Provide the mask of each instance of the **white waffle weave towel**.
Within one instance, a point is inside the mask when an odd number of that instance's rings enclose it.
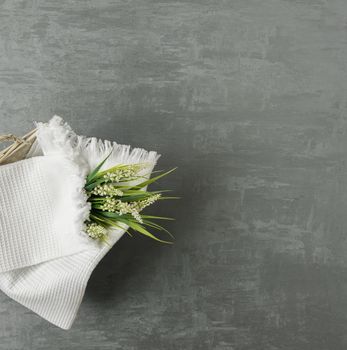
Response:
[[[69,181],[73,176],[74,167],[71,166],[71,161],[60,156],[49,156],[45,157],[37,157],[0,167],[0,273],[36,264],[54,258],[75,253],[83,249],[83,237],[78,233],[75,221],[78,209],[73,199],[74,189],[71,187],[76,185],[76,181]]]
[[[159,157],[157,153],[122,145],[112,142],[77,136],[60,117],[54,116],[48,124],[38,123],[37,141],[29,153],[29,159],[0,167],[0,206],[6,210],[0,212],[0,289],[10,297],[33,311],[50,322],[64,329],[69,329],[77,315],[90,275],[98,263],[123,234],[127,227],[110,232],[109,245],[92,240],[83,232],[84,222],[88,216],[90,208],[87,203],[83,188],[86,174],[110,154],[103,170],[120,163],[125,164],[145,162],[150,164],[146,171],[146,175],[151,172]]]

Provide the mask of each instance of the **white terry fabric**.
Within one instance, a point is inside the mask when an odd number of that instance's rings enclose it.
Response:
[[[84,294],[87,283],[92,272],[98,263],[124,233],[127,227],[123,229],[116,229],[111,231],[108,240],[109,245],[91,240],[83,231],[83,223],[89,212],[89,208],[86,204],[86,199],[77,184],[81,184],[76,181],[74,203],[79,207],[79,214],[74,216],[75,220],[74,227],[79,227],[79,231],[76,235],[78,250],[83,247],[82,251],[69,255],[63,255],[58,258],[51,258],[39,263],[5,272],[0,274],[0,289],[9,296],[38,314],[50,322],[64,329],[70,328],[76,316]],[[131,150],[129,146],[121,145],[107,141],[103,142],[94,138],[87,138],[75,135],[68,125],[63,123],[60,117],[55,116],[48,124],[38,124],[38,141],[33,147],[29,155],[34,159],[43,152],[44,157],[59,157],[62,153],[73,162],[81,172],[85,169],[89,171],[110,154],[109,158],[102,168],[105,169],[119,163],[126,164],[142,162],[150,163],[145,173],[149,176],[159,157],[156,152],[148,152],[142,149],[135,149]],[[88,241],[86,245],[83,241],[86,237]]]

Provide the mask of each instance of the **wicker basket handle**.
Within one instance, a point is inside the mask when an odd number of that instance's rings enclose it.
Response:
[[[0,142],[11,141],[18,143],[18,144],[25,143],[26,141],[12,134],[8,134],[6,135],[0,135]]]
[[[12,141],[12,144],[6,148],[0,151],[0,166],[6,164],[15,162],[21,160],[25,159],[31,147],[36,139],[36,128],[21,138],[20,138],[12,134],[0,135],[0,142]]]

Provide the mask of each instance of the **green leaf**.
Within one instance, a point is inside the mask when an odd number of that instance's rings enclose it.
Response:
[[[95,214],[96,215],[92,214],[90,216],[91,221],[97,221],[97,223],[103,225],[101,226],[106,227],[110,224],[108,222],[101,217],[100,217]]]
[[[120,217],[120,215],[112,212],[103,211],[101,210],[97,210],[97,212],[98,214],[103,216],[106,217],[112,218],[116,218]],[[123,216],[126,214],[122,215]]]
[[[140,189],[146,186],[169,174],[177,169],[177,167],[174,168],[166,172],[155,177],[149,179],[132,187],[134,189]]]
[[[106,181],[103,179],[99,179],[95,181],[90,182],[90,183],[85,185],[85,190],[88,192],[92,191],[96,186],[100,185],[104,182]],[[95,180],[95,178],[93,179]]]
[[[146,219],[150,219],[165,220],[175,220],[174,218],[164,217],[159,216],[145,215],[141,215],[142,218]]]
[[[87,177],[87,185],[94,179],[99,171],[106,161],[110,156],[112,152],[110,152],[110,154],[100,163],[99,164]]]
[[[158,199],[158,200],[162,200],[175,199],[180,199],[180,197],[167,197],[169,196],[165,197],[163,196],[159,198]]]
[[[150,193],[145,194],[147,195],[141,195],[127,196],[123,196],[119,198],[122,202],[129,202],[138,201],[146,199],[153,195]]]
[[[174,238],[174,236],[166,229],[160,225],[148,220],[143,220],[144,225],[154,228],[158,230],[166,232],[173,240]]]
[[[171,244],[173,243],[171,242],[162,240],[158,238],[152,234],[147,230],[140,224],[133,222],[129,222],[129,226],[136,231],[141,233],[153,239],[162,243]]]
[[[132,229],[141,233],[151,238],[161,242],[164,243],[172,244],[172,242],[162,240],[153,235],[140,224],[135,221],[131,215],[124,214],[120,216],[115,213],[107,212],[102,212],[102,215],[104,215],[107,217],[116,219],[116,220],[125,224],[132,228]],[[171,236],[172,236],[167,230],[161,227],[160,228],[160,229],[165,231]],[[154,223],[150,223],[155,225],[157,225]],[[107,219],[104,220],[108,221]]]

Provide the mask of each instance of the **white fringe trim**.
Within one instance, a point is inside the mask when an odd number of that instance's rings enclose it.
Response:
[[[71,170],[74,175],[72,180],[76,190],[72,199],[74,203],[76,218],[75,222],[77,231],[84,232],[85,227],[84,222],[89,218],[90,208],[90,203],[87,202],[87,196],[84,191],[87,174],[91,171],[102,161],[109,156],[102,169],[106,169],[119,164],[148,163],[144,172],[150,174],[157,162],[160,156],[156,151],[149,151],[139,148],[131,148],[131,146],[118,144],[107,140],[103,141],[94,137],[90,138],[76,135],[69,125],[63,121],[61,117],[55,115],[48,123],[36,123],[37,129],[37,141],[44,155],[62,155],[71,161]],[[83,233],[84,238],[88,236]]]

